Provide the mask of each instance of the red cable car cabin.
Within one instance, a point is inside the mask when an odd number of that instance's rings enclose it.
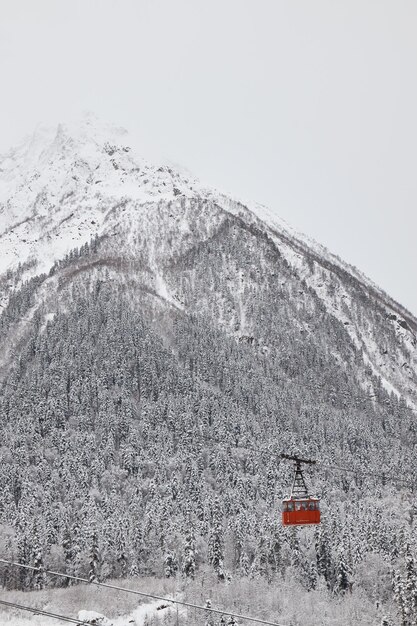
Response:
[[[312,496],[307,496],[305,497],[289,497],[283,499],[282,522],[284,526],[295,525],[320,524],[320,516],[319,499]]]
[[[307,488],[301,468],[301,463],[315,464],[315,461],[307,460],[292,456],[282,454],[281,457],[291,460],[295,462],[295,471],[293,483],[290,496],[283,499],[282,522],[284,526],[320,524],[320,513],[319,498],[308,494]]]

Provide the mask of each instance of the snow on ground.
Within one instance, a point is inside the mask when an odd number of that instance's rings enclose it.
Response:
[[[176,611],[176,606],[159,600],[140,604],[134,610],[127,614],[111,619],[100,613],[90,610],[80,610],[71,615],[65,614],[65,616],[89,623],[95,626],[143,626],[146,619],[153,617],[161,620],[169,613]],[[5,626],[64,626],[69,623],[67,622],[41,615],[25,614],[21,610],[17,616],[10,612],[2,612],[0,608],[0,625]],[[59,611],[53,610],[45,607],[44,611],[59,613]],[[181,609],[181,615],[185,609]]]
[[[124,616],[112,620],[112,626],[127,626],[128,624],[136,626],[142,626],[145,622],[145,618],[156,617],[159,619],[163,619],[167,615],[177,610],[174,604],[168,604],[165,602],[156,601],[149,603],[144,603],[140,605],[132,612],[128,616]],[[184,609],[178,612],[184,613]]]

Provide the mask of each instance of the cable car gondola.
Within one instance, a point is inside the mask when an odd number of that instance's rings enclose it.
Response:
[[[282,504],[282,523],[284,526],[320,524],[320,501],[318,497],[309,495],[301,468],[301,463],[315,464],[315,461],[303,459],[293,456],[282,454],[281,457],[295,462],[295,471],[293,483],[290,496],[283,499]]]

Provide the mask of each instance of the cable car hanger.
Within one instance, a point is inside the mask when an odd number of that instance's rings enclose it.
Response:
[[[284,526],[296,526],[316,524],[320,524],[320,501],[318,497],[309,494],[301,467],[302,464],[316,464],[316,460],[307,459],[303,459],[299,457],[282,453],[281,458],[288,460],[293,461],[295,465],[294,477],[290,496],[283,499],[282,504],[282,522]]]
[[[317,496],[309,494],[302,470],[302,464],[313,465],[326,469],[344,472],[353,474],[357,477],[372,477],[374,480],[380,478],[383,485],[388,482],[397,483],[413,491],[415,487],[414,484],[402,478],[386,474],[383,472],[377,473],[369,471],[357,470],[333,464],[329,464],[319,460],[301,458],[297,456],[273,451],[269,449],[264,450],[247,446],[238,446],[236,441],[236,446],[262,454],[266,453],[294,462],[294,476],[290,496],[284,497],[282,501],[282,524],[285,526],[304,526],[313,524],[315,525],[320,524],[321,519],[320,508],[320,500]],[[217,441],[212,437],[199,433],[202,438],[218,444],[225,443]]]

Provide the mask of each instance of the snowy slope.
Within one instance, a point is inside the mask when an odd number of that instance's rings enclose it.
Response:
[[[57,129],[40,128],[19,146],[0,158],[0,243],[2,252],[0,260],[0,273],[29,261],[37,261],[37,271],[47,271],[55,260],[62,258],[69,250],[90,240],[93,236],[103,233],[107,216],[120,203],[127,199],[141,203],[172,199],[178,194],[192,195],[194,190],[192,183],[166,167],[149,164],[131,150],[128,144],[126,131],[101,124],[91,116],[86,116],[79,125],[71,126],[60,125]]]
[[[40,128],[19,146],[0,159],[0,285],[0,307],[5,307],[10,296],[27,278],[50,270],[54,263],[97,236],[114,242],[107,245],[107,255],[133,263],[141,262],[141,271],[125,269],[125,279],[135,280],[168,305],[183,310],[188,297],[168,280],[165,269],[168,264],[214,236],[229,218],[237,220],[271,242],[291,267],[297,286],[287,293],[297,293],[301,304],[307,292],[320,300],[328,314],[340,322],[355,347],[362,355],[363,366],[379,376],[384,387],[398,396],[403,395],[412,406],[416,406],[417,354],[417,320],[354,268],[346,264],[317,243],[298,233],[261,205],[249,204],[204,186],[187,175],[165,165],[148,163],[132,148],[126,131],[102,123],[90,115],[75,125],[61,125],[56,129]],[[245,303],[245,293],[249,288],[262,291],[262,287],[241,270],[230,295],[236,302],[240,336],[262,334],[261,329],[254,328]],[[228,316],[225,298],[215,294],[215,322],[233,333],[238,321]],[[375,391],[363,373],[363,383],[372,398]],[[50,289],[44,287],[38,296],[40,302],[50,296]],[[226,278],[233,273],[225,260],[222,276]],[[263,272],[270,271],[265,259],[262,263]],[[23,319],[16,334],[22,336]],[[302,332],[311,332],[307,326]]]
[[[154,602],[142,603],[128,615],[124,615],[111,619],[96,611],[82,609],[77,611],[77,618],[71,617],[71,619],[78,619],[80,622],[97,626],[126,626],[130,625],[139,626],[143,626],[152,618],[156,625],[174,610],[174,605],[168,606],[160,601],[152,601]],[[44,626],[56,624],[66,625],[68,621],[38,615],[15,610],[13,613],[9,611],[0,613],[1,623],[10,626]],[[50,612],[54,612],[58,610],[51,611],[49,606],[47,609],[42,609]]]

